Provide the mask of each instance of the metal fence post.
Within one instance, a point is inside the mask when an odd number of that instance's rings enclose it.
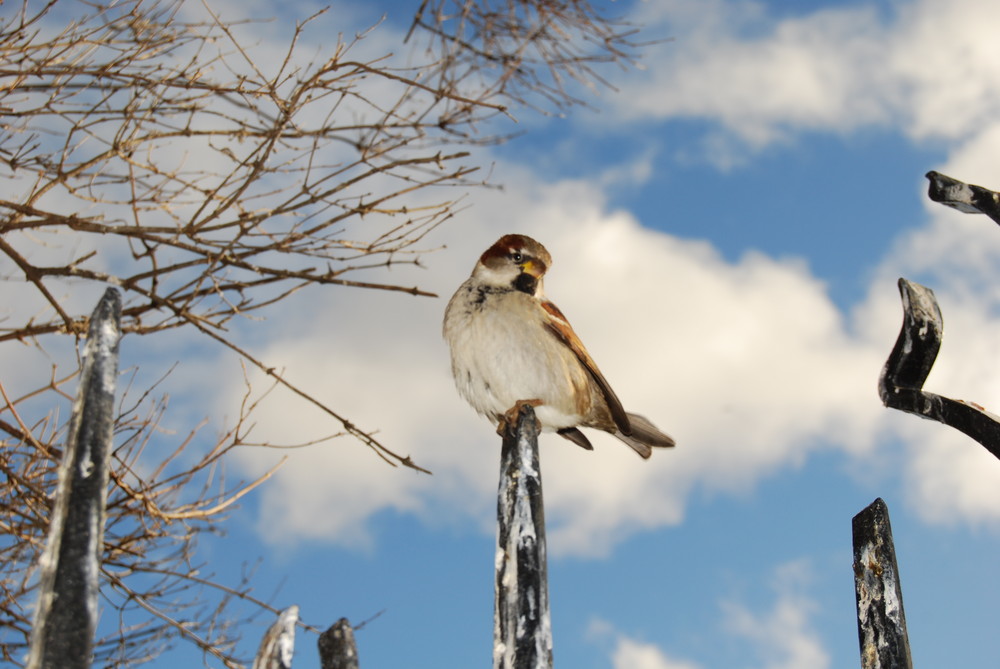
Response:
[[[996,416],[975,403],[953,399],[924,390],[923,386],[937,357],[941,344],[943,329],[943,318],[934,294],[930,288],[900,278],[898,284],[904,311],[904,320],[897,340],[883,368],[879,381],[879,394],[885,406],[941,422],[963,432],[977,441],[996,457],[1000,458],[1000,423]]]
[[[552,637],[547,578],[547,561],[541,475],[538,450],[538,425],[531,405],[522,404],[515,424],[507,424],[503,438],[498,503],[498,539],[496,557],[496,570],[493,669],[547,669],[552,667]]]
[[[860,652],[862,669],[912,669],[898,568],[887,507],[884,501],[879,498],[852,519],[854,566]]]
[[[90,320],[78,393],[74,403],[64,455],[59,467],[57,488],[45,549],[40,559],[40,581],[27,667],[31,669],[85,669],[91,666],[94,637],[98,616],[99,568],[103,545],[103,534],[108,483],[108,462],[112,444],[114,420],[114,399],[118,370],[118,346],[120,338],[121,301],[117,290],[110,288],[104,294]]]
[[[294,650],[295,627],[299,618],[299,609],[298,605],[292,605],[280,613],[277,619],[268,629],[265,633],[251,669],[291,669]]]
[[[346,618],[342,618],[319,636],[318,645],[322,669],[359,669],[358,655],[352,626]]]

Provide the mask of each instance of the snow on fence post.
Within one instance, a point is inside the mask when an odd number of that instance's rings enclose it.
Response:
[[[280,613],[277,619],[268,629],[263,638],[251,669],[291,669],[294,650],[295,627],[299,618],[299,606],[292,605]]]
[[[862,669],[912,669],[912,665],[897,564],[887,506],[880,497],[852,519],[854,566],[860,652]]]
[[[547,562],[541,477],[538,448],[539,427],[532,406],[520,403],[516,423],[507,424],[503,435],[498,502],[498,541],[495,562],[496,568],[493,669],[547,669],[553,666],[552,639],[547,580]]]
[[[40,580],[27,667],[31,669],[79,669],[90,668],[98,614],[99,568],[102,550],[108,481],[108,463],[113,437],[114,399],[118,369],[118,346],[120,338],[121,301],[117,290],[110,288],[103,295],[90,319],[79,386],[72,413],[67,441],[58,472],[58,481],[46,545],[40,560]]]
[[[358,657],[353,630],[347,618],[342,618],[319,636],[318,645],[322,669],[359,669]]]

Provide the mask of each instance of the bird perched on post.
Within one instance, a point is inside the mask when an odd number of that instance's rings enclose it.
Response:
[[[624,442],[644,458],[650,458],[652,447],[673,447],[676,442],[643,417],[626,411],[561,311],[543,295],[542,279],[552,262],[550,254],[538,241],[523,235],[506,234],[481,255],[470,277],[457,290],[445,310],[443,333],[450,347],[453,375],[460,394],[478,411],[502,427],[505,421],[513,420],[519,402],[533,404],[537,418],[545,431],[554,431],[587,450],[594,448],[578,427],[602,429]]]

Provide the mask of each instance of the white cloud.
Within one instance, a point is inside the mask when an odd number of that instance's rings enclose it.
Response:
[[[997,26],[1000,22],[1000,4],[972,0],[944,3],[930,0],[901,4],[898,20],[891,27],[893,32],[884,65],[900,83],[895,89],[899,97],[889,99],[904,115],[909,113],[907,129],[915,138],[928,136],[961,139],[976,133],[981,125],[994,122],[1000,109],[1000,90],[996,83],[1000,78],[1000,43],[995,38]]]
[[[914,431],[905,472],[910,484],[907,489],[907,501],[925,521],[946,526],[965,525],[977,526],[987,524],[996,527],[1000,521],[1000,504],[995,493],[1000,486],[1000,472],[995,457],[969,438],[956,439],[956,432],[950,428],[931,424],[922,426],[920,435]]]
[[[621,87],[624,94],[611,100],[618,113],[632,119],[710,119],[726,130],[709,136],[706,145],[712,159],[723,163],[738,159],[737,153],[786,140],[803,131],[844,132],[871,126],[895,127],[915,138],[937,137],[953,140],[971,136],[984,123],[992,122],[1000,108],[1000,43],[994,38],[1000,17],[1000,5],[971,0],[944,3],[928,0],[895,3],[880,13],[875,7],[855,4],[782,18],[771,17],[763,6],[752,2],[661,0],[644,3],[638,20],[650,30],[671,35],[673,39],[654,48],[647,60],[657,65],[629,78]]]
[[[874,9],[863,7],[829,10],[778,21],[771,20],[760,5],[737,2],[651,2],[645,5],[640,21],[668,32],[673,38],[659,46],[649,59],[657,65],[625,85],[621,111],[634,117],[713,118],[751,146],[762,146],[783,137],[785,128],[843,130],[886,120],[885,102],[869,93],[882,88],[884,74],[871,64],[882,59],[884,35]]]
[[[677,660],[669,657],[659,648],[653,644],[640,642],[621,636],[618,640],[611,659],[613,669],[699,669],[700,665],[682,660]]]

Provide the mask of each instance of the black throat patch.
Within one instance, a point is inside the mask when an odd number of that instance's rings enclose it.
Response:
[[[512,289],[508,287],[480,286],[474,288],[470,285],[469,292],[475,291],[475,297],[472,304],[477,308],[482,308],[488,297],[493,295],[512,292]]]
[[[530,295],[534,295],[536,290],[538,281],[537,278],[527,273],[521,273],[515,280],[513,284],[514,288],[519,291]]]

